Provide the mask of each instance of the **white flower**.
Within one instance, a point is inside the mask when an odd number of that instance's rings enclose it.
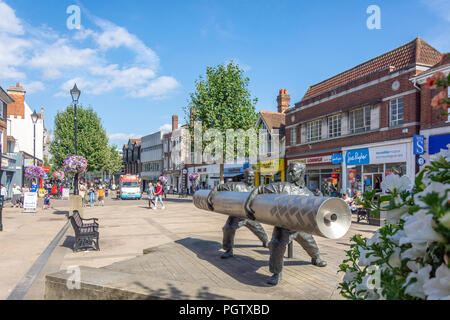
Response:
[[[416,272],[411,272],[406,279],[405,284],[406,288],[405,293],[411,296],[417,297],[420,298],[425,299],[425,293],[423,287],[425,283],[425,282],[429,280],[429,275],[432,268],[429,264]],[[413,283],[409,283],[412,278],[413,280],[413,278],[417,279],[417,281]]]
[[[429,206],[420,199],[433,192],[438,194],[440,198],[446,195],[446,191],[450,189],[450,184],[445,184],[438,182],[432,181],[426,188],[426,189],[421,192],[414,195],[414,203],[421,207],[427,207]],[[446,205],[445,204],[449,199],[448,195],[446,200],[445,198],[442,204],[442,205]]]
[[[442,240],[442,236],[437,233],[434,229],[435,224],[433,220],[433,214],[427,214],[426,210],[421,210],[411,215],[405,216],[404,230],[406,234],[406,237],[401,238],[399,244],[401,245],[407,243],[423,243]]]
[[[371,245],[376,244],[380,243],[380,235],[377,231],[370,239],[366,240],[366,245],[369,246],[373,246]]]
[[[425,256],[427,247],[427,243],[418,244],[420,243],[413,243],[411,248],[408,249],[401,254],[401,259],[404,260],[402,259],[416,260],[417,258],[421,258]]]
[[[406,232],[405,234],[404,230],[399,230],[393,235],[391,235],[387,236],[388,239],[394,243],[394,244],[399,245],[400,239],[404,237],[406,237]]]
[[[401,249],[398,247],[396,247],[390,257],[388,261],[389,265],[394,268],[399,268],[401,265],[400,255]]]
[[[360,253],[360,255],[358,263],[359,266],[365,266],[369,265],[373,262],[377,261],[379,258],[374,255],[374,251],[370,250],[366,250],[359,246],[358,249],[358,250]],[[373,253],[369,256],[367,255],[371,253]]]
[[[450,229],[450,212],[447,212],[446,214],[439,219],[440,223],[446,227],[448,229]]]
[[[351,271],[353,270],[347,269],[343,279],[344,282],[352,282],[355,278],[357,276],[357,272],[355,271]]]
[[[441,149],[440,152],[431,156],[431,161],[436,160],[441,157],[443,157],[448,161],[450,162],[450,144],[447,144],[446,149]]]
[[[430,279],[424,283],[423,288],[428,300],[450,300],[450,270],[444,263],[436,270],[436,274],[435,278]]]
[[[400,223],[399,222],[401,217],[407,212],[408,212],[409,208],[408,206],[403,206],[403,207],[387,211],[386,221],[389,223],[394,224]]]
[[[403,176],[401,177],[395,174],[391,174],[386,177],[382,180],[381,187],[383,191],[384,192],[397,190],[399,192],[409,190],[411,186],[411,182],[407,176]]]

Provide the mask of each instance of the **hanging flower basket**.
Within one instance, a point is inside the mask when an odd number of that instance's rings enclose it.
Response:
[[[189,177],[188,177],[191,182],[193,182],[197,181],[200,177],[200,175],[199,174],[194,172],[194,173],[189,174]]]
[[[87,161],[84,157],[80,156],[75,156],[71,155],[73,156],[68,156],[64,161],[63,165],[63,169],[66,175],[71,176],[75,175],[76,173],[81,174],[85,172],[87,167]]]
[[[44,177],[45,173],[43,168],[38,166],[30,166],[25,169],[25,177],[28,179],[39,179]]]
[[[160,182],[164,184],[165,183],[166,183],[168,179],[163,175],[162,174],[159,178]]]
[[[53,173],[53,178],[57,180],[63,180],[64,178],[64,172],[60,170],[58,170]]]

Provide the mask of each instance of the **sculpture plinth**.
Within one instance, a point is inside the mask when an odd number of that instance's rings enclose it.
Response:
[[[349,207],[342,199],[310,196],[305,196],[282,194],[265,194],[257,196],[252,204],[252,208],[255,212],[255,217],[258,222],[283,228],[294,231],[298,231],[331,239],[337,239],[343,237],[349,229],[351,224],[351,212]],[[249,192],[233,192],[226,191],[215,194],[212,198],[212,202],[214,207],[214,212],[241,218],[247,218],[244,207],[246,201],[249,195]],[[199,190],[194,194],[193,203],[197,208],[210,211],[207,200],[210,191],[206,190]]]

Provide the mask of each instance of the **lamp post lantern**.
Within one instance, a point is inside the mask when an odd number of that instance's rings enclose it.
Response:
[[[81,92],[80,91],[77,87],[75,82],[74,87],[70,90],[71,98],[72,96],[72,101],[74,108],[74,147],[75,155],[77,155],[77,105],[79,97]],[[75,174],[74,183],[74,193],[75,195],[79,195],[78,184],[78,173]]]

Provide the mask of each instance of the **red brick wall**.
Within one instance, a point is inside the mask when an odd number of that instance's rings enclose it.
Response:
[[[9,95],[13,98],[15,102],[8,104],[7,116],[9,119],[10,115],[13,115],[15,119],[16,118],[20,115],[23,119],[24,117],[24,99],[25,95],[21,94],[17,94],[12,92],[8,92]]]
[[[295,123],[291,122],[291,115],[294,113],[289,113],[286,117],[287,126],[319,117],[351,107],[360,105],[370,101],[379,100],[416,89],[415,88],[409,78],[416,73],[412,71],[370,86],[321,103],[300,111],[296,111]],[[287,157],[294,154],[318,151],[340,147],[400,139],[410,137],[419,132],[419,126],[415,125],[408,128],[408,133],[402,133],[403,128],[397,128],[386,131],[376,131],[329,140],[323,140],[317,143],[311,143],[311,150],[308,145],[294,147],[290,147],[290,137],[291,131],[288,127],[286,134]],[[404,117],[403,124],[420,121],[420,92],[403,95],[404,102]],[[340,92],[377,79],[388,74],[387,69],[382,72],[379,72],[345,85],[336,92]],[[380,108],[379,128],[384,128],[389,127],[389,105],[390,101],[379,102]],[[295,106],[300,107],[324,98],[324,95],[304,101],[298,102]],[[396,80],[400,81],[400,86],[398,90],[392,91],[392,83]],[[303,143],[301,140],[301,129],[297,126],[297,143]]]

